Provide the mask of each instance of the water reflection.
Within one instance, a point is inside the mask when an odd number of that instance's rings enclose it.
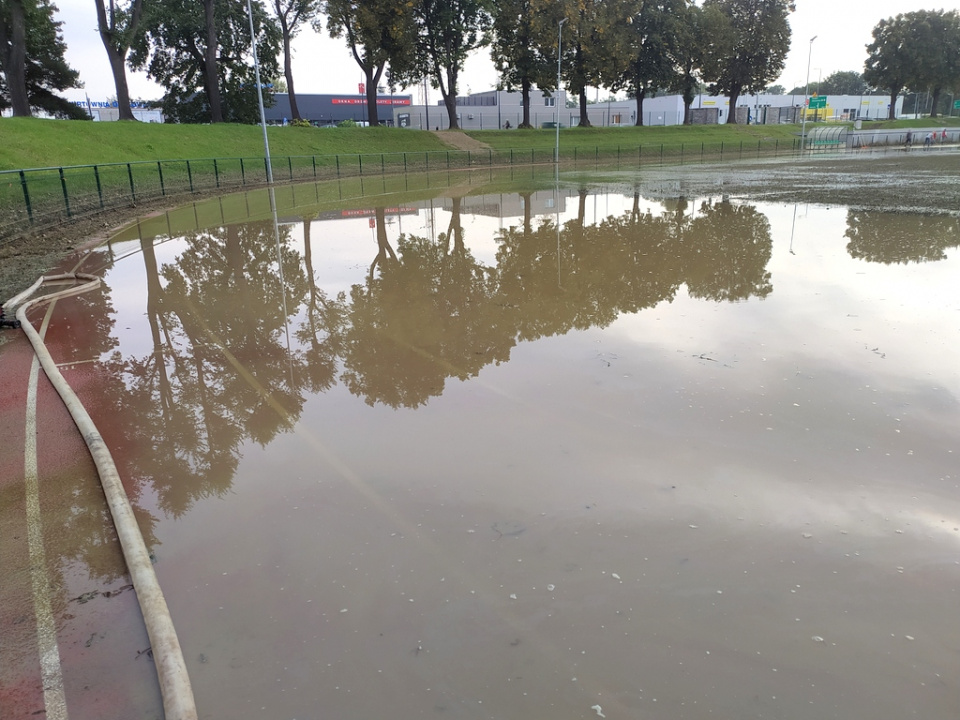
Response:
[[[913,360],[868,308],[878,304],[845,280],[864,259],[892,263],[942,257],[956,242],[956,224],[942,218],[915,218],[900,230],[886,218],[848,211],[848,255],[842,252],[843,220],[833,211],[830,237],[809,253],[786,253],[786,235],[815,236],[810,214],[718,196],[651,199],[632,187],[605,194],[576,184],[509,194],[384,197],[377,206],[282,206],[277,220],[261,197],[250,196],[250,221],[232,225],[223,206],[190,214],[201,228],[174,232],[175,223],[116,242],[116,263],[102,255],[109,288],[75,303],[76,337],[58,351],[67,358],[99,357],[95,410],[131,488],[149,546],[165,541],[174,597],[189,597],[190,648],[211,706],[241,715],[252,697],[269,697],[277,714],[298,718],[322,698],[339,717],[377,717],[396,702],[410,718],[475,695],[498,717],[541,716],[546,705],[525,706],[534,695],[586,712],[603,689],[605,707],[635,718],[646,701],[635,688],[638,671],[676,698],[694,698],[688,686],[726,688],[726,705],[702,696],[701,705],[745,713],[740,686],[758,681],[757,656],[783,670],[785,655],[803,672],[826,661],[831,678],[852,665],[851,656],[891,657],[875,643],[866,654],[848,633],[846,606],[805,591],[848,580],[833,573],[859,558],[864,536],[893,536],[887,516],[943,534],[955,525],[921,507],[897,516],[902,486],[862,491],[867,478],[916,476],[915,462],[947,488],[954,395],[920,385]],[[78,491],[72,521],[84,547],[74,556],[108,579],[117,570],[98,554],[105,522],[93,497]],[[888,593],[886,575],[863,586],[847,581],[842,597]],[[882,552],[884,571],[905,588],[895,568],[911,561]],[[341,687],[373,687],[389,675],[396,688],[346,695]],[[706,664],[727,651],[729,683]],[[809,638],[831,635],[841,637],[845,655]],[[871,268],[884,282],[916,268]],[[864,634],[893,621],[878,610]],[[831,242],[836,255],[816,265]],[[906,236],[919,222],[924,240]]]
[[[901,264],[938,261],[946,258],[946,250],[960,245],[960,220],[955,216],[945,215],[941,216],[859,210],[850,210],[847,214],[847,230],[845,235],[849,240],[847,249],[852,258],[888,264]]]

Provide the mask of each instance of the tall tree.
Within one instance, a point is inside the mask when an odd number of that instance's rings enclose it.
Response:
[[[923,10],[910,13],[915,64],[911,86],[917,90],[930,91],[932,103],[931,117],[937,117],[939,100],[944,89],[953,88],[960,84],[960,14],[955,10],[947,12],[942,10],[930,11]]]
[[[120,120],[135,120],[131,107],[126,72],[126,58],[140,24],[143,0],[132,0],[126,7],[113,0],[109,0],[109,7],[105,6],[104,0],[95,0],[97,12],[99,33],[107,53],[109,62],[114,79]]]
[[[530,90],[535,85],[544,90],[556,89],[556,55],[550,53],[557,19],[553,18],[557,13],[549,11],[557,4],[540,0],[501,0],[495,7],[492,28],[491,56],[500,75],[501,83],[506,90],[521,90],[523,113],[523,118],[519,128],[530,128]]]
[[[717,7],[728,18],[733,35],[732,49],[726,56],[714,59],[705,70],[706,79],[712,83],[709,91],[713,94],[726,94],[729,98],[728,124],[736,124],[736,102],[743,93],[758,93],[779,76],[784,66],[786,56],[789,50],[791,33],[787,15],[796,8],[791,0],[704,0],[703,8]]]
[[[292,71],[291,39],[297,35],[304,24],[310,21],[319,14],[322,0],[271,0],[271,7],[278,20],[282,37],[284,73],[290,105],[292,119],[296,120],[301,118],[297,104]]]
[[[560,4],[566,22],[563,26],[562,75],[569,92],[578,97],[579,124],[582,128],[591,126],[587,110],[587,86],[598,87],[602,82],[602,77],[608,56],[608,43],[612,38],[611,28],[608,21],[617,15],[599,0],[563,0]]]
[[[681,93],[684,104],[684,124],[691,124],[690,108],[701,87],[703,68],[716,63],[716,59],[727,56],[732,49],[733,36],[729,21],[725,15],[716,7],[702,8],[691,3],[686,5],[677,15],[677,41],[671,49],[671,55],[677,70],[669,89]]]
[[[873,86],[886,89],[890,93],[889,119],[895,119],[897,98],[914,76],[913,48],[910,47],[910,21],[905,15],[900,14],[895,17],[882,20],[872,30],[873,40],[867,47],[868,55],[863,76],[866,82]]]
[[[678,69],[674,60],[676,51],[681,41],[681,25],[688,0],[633,0],[626,16],[626,22],[619,22],[614,18],[610,19],[611,34],[618,27],[620,42],[616,44],[623,49],[608,55],[623,59],[605,84],[613,90],[628,90],[636,99],[636,126],[643,126],[643,102],[649,92],[675,84]]]
[[[324,0],[323,9],[327,17],[327,27],[331,37],[344,37],[357,63],[364,73],[369,125],[374,126],[379,124],[377,97],[380,81],[389,63],[392,75],[405,70],[412,64],[415,39],[412,3],[399,3],[392,0]],[[319,23],[314,22],[314,27],[319,30]]]
[[[15,116],[30,116],[33,109],[39,109],[60,118],[86,118],[86,112],[55,93],[64,89],[80,87],[79,74],[68,65],[64,57],[66,46],[61,33],[62,22],[54,19],[57,8],[50,0],[4,0],[0,5],[0,64],[3,74],[0,84],[0,108],[11,107]]]
[[[253,65],[249,59],[251,51],[250,23],[245,4],[234,0],[165,0],[161,3],[151,3],[145,11],[142,22],[144,32],[139,34],[131,50],[130,61],[134,68],[147,70],[147,75],[167,89],[161,105],[167,117],[179,122],[257,122],[257,89]],[[259,2],[252,3],[261,76],[267,78],[280,74],[277,60],[280,50],[280,31]],[[264,102],[271,102],[271,97],[267,94]]]
[[[414,4],[414,14],[417,26],[417,54],[420,67],[431,80],[433,86],[439,89],[447,112],[450,129],[459,129],[456,101],[459,77],[468,55],[474,50],[486,44],[488,40],[487,35],[491,22],[488,0],[420,0]]]

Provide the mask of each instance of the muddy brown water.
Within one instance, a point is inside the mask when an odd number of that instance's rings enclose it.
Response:
[[[104,290],[61,306],[53,321],[60,357],[116,455],[146,535],[183,646],[202,718],[298,718],[949,718],[960,714],[960,462],[960,229],[957,214],[777,202],[684,186],[671,197],[671,180],[654,178],[642,189],[619,175],[601,183],[385,202],[303,218],[281,211],[277,232],[269,219],[168,234],[161,218],[91,256],[86,265],[105,276]],[[65,462],[45,525],[70,529],[49,542],[70,718],[160,716],[145,641],[100,501],[83,461]],[[24,632],[6,687],[29,673],[31,632]],[[4,701],[0,717],[22,717]]]

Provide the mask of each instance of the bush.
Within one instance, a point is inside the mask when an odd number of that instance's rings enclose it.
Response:
[[[292,120],[288,124],[293,127],[302,127],[307,128],[312,127],[311,123],[307,120],[300,118]]]
[[[357,127],[357,123],[351,119],[347,119],[341,121],[337,123],[337,127],[344,128],[348,128]]]

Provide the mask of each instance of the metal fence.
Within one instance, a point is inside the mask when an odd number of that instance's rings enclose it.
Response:
[[[0,171],[0,242],[24,233],[109,210],[136,206],[142,202],[179,197],[193,193],[262,185],[267,182],[267,166],[265,158],[221,158],[189,160],[153,161]],[[501,167],[554,163],[555,148],[543,148],[466,151],[446,151],[274,157],[272,163],[274,182],[287,183],[334,180],[339,178],[394,173],[415,173],[481,167]],[[629,147],[562,147],[559,159],[562,168],[609,168],[626,169],[650,166],[732,161],[795,154],[800,150],[799,138],[789,142],[776,141],[658,144]]]

